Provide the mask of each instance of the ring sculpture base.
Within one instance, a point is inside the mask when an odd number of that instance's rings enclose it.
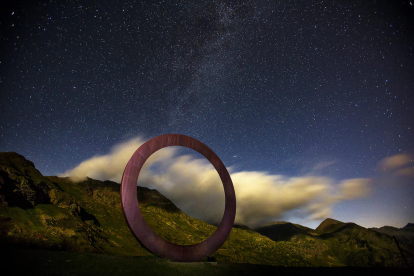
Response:
[[[211,149],[201,142],[188,136],[177,134],[166,134],[152,138],[140,146],[135,152],[127,164],[122,178],[121,187],[121,195],[122,209],[127,223],[131,231],[139,242],[151,252],[161,257],[176,261],[187,262],[199,261],[212,254],[221,247],[230,233],[233,226],[236,213],[236,199],[233,184],[230,176],[226,168],[220,159]],[[197,151],[210,161],[220,176],[224,188],[225,198],[225,210],[221,221],[216,231],[208,238],[202,242],[194,245],[184,246],[171,243],[158,236],[149,226],[143,217],[138,205],[137,192],[137,182],[140,171],[144,163],[152,154],[158,150],[170,146],[183,146]]]

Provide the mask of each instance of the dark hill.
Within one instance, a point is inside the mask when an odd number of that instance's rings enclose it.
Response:
[[[333,232],[337,230],[345,224],[345,223],[339,221],[334,219],[328,218],[327,217],[315,230],[320,234],[321,234]]]
[[[407,231],[414,232],[414,223],[409,223],[401,229],[403,229],[403,230]]]
[[[384,226],[380,228],[370,228],[371,230],[391,236],[396,238],[400,244],[407,247],[412,252],[414,252],[414,233],[413,228],[414,224],[410,223],[405,226],[406,227],[400,228],[398,228],[390,226]]]
[[[296,225],[288,222],[278,222],[273,224],[257,228],[254,230],[265,236],[266,236],[275,241],[290,241],[293,239],[298,239],[306,237],[313,237],[314,230],[300,225]]]
[[[35,168],[33,163],[15,153],[0,153],[0,247],[45,249],[70,251],[79,253],[87,252],[129,256],[147,256],[152,254],[142,247],[131,233],[122,215],[118,183],[88,179],[75,183],[69,179],[53,176],[45,177]],[[233,229],[225,244],[211,257],[219,262],[248,263],[287,266],[312,266],[316,264],[327,264],[313,256],[304,256],[299,253],[307,248],[297,247],[297,252],[291,252],[291,245],[279,244],[260,234],[242,227]],[[186,215],[169,200],[157,191],[146,188],[138,187],[137,195],[143,216],[152,229],[160,236],[170,242],[183,245],[196,244],[206,239],[215,231],[216,227]]]
[[[16,153],[0,153],[0,248],[29,248],[68,251],[81,253],[88,252],[126,256],[151,256],[152,254],[142,247],[130,232],[122,214],[118,183],[89,179],[75,183],[69,179],[53,176],[45,177],[35,168],[33,163]],[[323,222],[316,231],[296,224],[281,223],[268,226],[263,233],[273,237],[274,241],[244,226],[235,226],[226,242],[211,258],[221,262],[262,264],[284,266],[401,266],[403,262],[397,247],[392,244],[388,235],[369,230],[351,223],[345,223],[329,219]],[[216,227],[186,215],[167,198],[155,190],[138,187],[137,195],[143,216],[152,229],[161,237],[170,242],[183,245],[195,244],[203,241],[215,231]]]
[[[384,227],[376,228],[369,228],[369,229],[382,233],[392,236],[393,236],[397,235],[403,231],[402,229],[390,226],[382,226]]]
[[[376,266],[387,262],[391,258],[395,258],[398,249],[394,241],[390,236],[370,230],[353,223],[345,223],[332,219],[326,219],[314,230],[305,227],[285,222],[280,222],[256,229],[260,233],[276,241],[292,242],[298,244],[312,244],[313,250],[313,254],[320,254],[333,265],[341,263],[351,266]],[[405,249],[410,249],[406,245]]]
[[[330,244],[331,250],[338,260],[351,266],[375,266],[379,263],[384,263],[391,257],[390,253],[398,248],[393,238],[388,235],[377,232],[360,226],[354,223],[337,223],[333,224],[329,224],[325,233],[320,235],[321,239]],[[412,258],[409,262],[413,262]]]

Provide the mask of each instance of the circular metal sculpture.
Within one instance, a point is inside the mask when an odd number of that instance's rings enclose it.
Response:
[[[176,261],[189,262],[202,260],[205,257],[214,253],[226,240],[232,229],[236,212],[236,200],[234,188],[229,174],[226,168],[220,159],[211,149],[201,142],[188,136],[177,134],[166,134],[150,139],[139,147],[132,156],[127,164],[122,178],[121,189],[121,199],[123,212],[128,225],[131,231],[134,235],[148,250],[161,257]],[[224,188],[225,196],[225,209],[223,217],[217,229],[209,238],[202,242],[194,245],[184,246],[171,243],[158,236],[149,226],[144,219],[138,205],[137,192],[137,182],[140,171],[145,161],[155,152],[160,149],[169,146],[183,146],[197,151],[210,161],[220,176]]]

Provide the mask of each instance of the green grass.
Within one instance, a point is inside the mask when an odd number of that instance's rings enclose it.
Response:
[[[127,225],[122,212],[119,191],[119,184],[109,181],[104,182],[91,179],[75,183],[66,178],[52,177],[44,177],[26,160],[21,155],[0,153],[0,183],[5,182],[0,187],[0,191],[8,205],[0,206],[0,244],[11,244],[16,248],[56,249],[80,253],[94,252],[114,256],[153,256],[134,238]],[[342,224],[336,231],[321,235],[310,229],[296,225],[300,231],[289,239],[281,241],[275,241],[252,230],[237,228],[233,228],[227,240],[220,249],[212,255],[220,263],[233,263],[258,264],[278,266],[312,266],[377,265],[388,266],[403,265],[398,250],[390,237],[365,229],[354,224]],[[216,227],[184,214],[169,200],[155,190],[139,187],[137,195],[143,215],[148,224],[159,236],[175,244],[186,245],[198,243],[206,239],[215,231]],[[25,183],[24,188],[25,193],[21,193],[21,183]],[[33,193],[43,196],[34,198]]]

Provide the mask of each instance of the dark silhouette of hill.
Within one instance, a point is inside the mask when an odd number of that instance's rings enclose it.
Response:
[[[291,223],[287,222],[275,222],[275,223],[254,229],[259,233],[270,238],[275,241],[290,241],[293,239],[297,239],[305,237],[305,236],[310,237],[315,237],[315,230],[296,224]]]
[[[408,223],[407,225],[402,228],[403,229],[407,231],[414,232],[414,223]]]
[[[408,248],[410,252],[414,252],[414,224],[412,223],[408,223],[407,225],[401,228],[394,227],[390,226],[385,226],[378,228],[368,228],[370,229],[377,232],[389,235],[390,236],[394,237],[398,240],[399,244],[406,248]]]
[[[414,240],[414,224],[410,223],[407,224],[407,225],[401,228],[394,227],[390,226],[385,226],[378,228],[368,228],[370,229],[378,232],[387,234],[391,236],[403,237],[407,239],[411,239]]]
[[[255,229],[260,233],[276,241],[303,243],[311,242],[315,249],[314,254],[322,254],[328,260],[332,261],[331,265],[335,265],[335,261],[351,266],[376,266],[377,264],[386,262],[388,252],[396,251],[398,248],[393,238],[389,235],[377,232],[360,226],[354,223],[346,223],[329,218],[323,221],[315,230],[310,229],[299,225],[286,222],[279,222]],[[404,244],[404,249],[411,250],[410,245]],[[414,262],[411,258],[410,263]]]
[[[342,227],[345,223],[339,221],[334,219],[328,218],[324,220],[315,230],[320,234],[330,233],[335,231]]]

